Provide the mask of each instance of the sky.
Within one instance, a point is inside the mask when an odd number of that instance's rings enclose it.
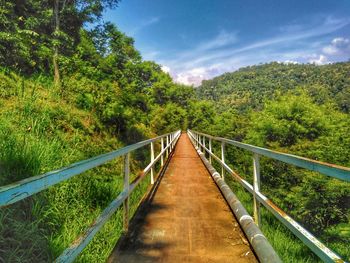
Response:
[[[151,60],[162,65],[162,69],[170,74],[176,82],[197,86],[205,79],[209,79],[227,72],[231,72],[245,66],[254,65],[276,61],[283,63],[307,63],[324,64],[341,61],[348,61],[350,57],[350,0],[223,0],[122,0],[117,8],[105,12],[103,19],[115,23],[122,32],[134,38],[136,47],[145,60]]]

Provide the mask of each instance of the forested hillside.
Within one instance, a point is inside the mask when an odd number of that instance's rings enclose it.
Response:
[[[211,80],[203,81],[202,85],[198,88],[198,94],[200,98],[208,99],[216,101],[225,99],[225,103],[231,107],[240,108],[249,105],[249,108],[262,109],[264,99],[273,99],[277,93],[281,94],[301,88],[305,89],[310,97],[314,98],[314,101],[319,104],[329,102],[335,103],[340,111],[349,113],[350,109],[350,62],[344,63],[337,63],[320,66],[313,64],[290,64],[273,62],[269,64],[242,68],[233,73],[226,73]]]
[[[108,8],[117,8],[118,0],[74,1],[25,0],[11,1],[0,0],[0,186],[59,168],[71,163],[104,153],[141,140],[178,129],[192,129],[340,165],[350,166],[350,63],[340,63],[322,66],[273,63],[245,68],[203,82],[202,86],[195,88],[175,83],[169,75],[161,70],[161,66],[151,61],[144,61],[134,46],[134,40],[120,31],[115,24],[102,22],[102,13]],[[58,256],[91,223],[122,189],[122,160],[117,160],[97,169],[92,170],[0,211],[0,262],[48,262]],[[263,190],[270,198],[347,259],[350,258],[348,247],[350,240],[350,186],[339,181],[263,159]],[[265,212],[263,229],[283,259],[292,262],[315,262],[317,258],[269,215]],[[104,262],[118,239],[122,231],[122,218],[119,212],[106,225],[79,257],[77,262]],[[251,180],[251,156],[233,149],[229,149],[227,158],[241,174]],[[134,175],[144,166],[149,155],[146,150],[133,156],[131,167]],[[234,189],[249,209],[252,203],[250,197],[231,181]],[[134,211],[147,186],[143,184],[132,197],[132,211]]]

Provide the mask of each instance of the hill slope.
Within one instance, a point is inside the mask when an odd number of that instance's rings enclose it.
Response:
[[[328,100],[333,101],[342,112],[350,112],[350,62],[338,63],[320,66],[309,64],[285,64],[273,62],[268,64],[261,65],[242,68],[237,71],[230,73],[226,73],[211,80],[203,81],[202,85],[197,89],[198,96],[203,99],[218,101],[223,100],[229,103],[229,106],[238,107],[243,104],[249,104],[249,107],[262,109],[263,99],[272,99],[276,92],[283,93],[294,90],[300,87],[307,90],[308,94],[318,102],[323,103]]]

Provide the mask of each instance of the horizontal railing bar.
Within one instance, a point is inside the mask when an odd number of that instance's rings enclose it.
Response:
[[[305,244],[317,255],[325,262],[344,262],[338,255],[328,248],[314,236],[293,219],[277,206],[269,199],[260,192],[255,192],[257,200],[265,206],[269,211],[273,213],[276,218],[281,222],[290,230]],[[254,190],[252,185],[250,184],[235,172],[225,163],[218,157],[215,154],[210,152],[202,143],[195,139],[191,131],[189,133],[193,140],[197,142],[200,146],[204,148],[206,152],[210,155],[230,174],[246,189],[249,193],[254,194]],[[200,151],[199,147],[196,147],[194,143],[195,148]]]
[[[154,160],[154,161],[147,166],[137,177],[129,186],[129,191],[122,191],[118,196],[101,214],[87,230],[74,241],[72,245],[63,252],[56,260],[56,262],[73,262],[74,260],[88,244],[114,212],[120,207],[123,202],[127,199],[137,186],[147,174],[150,170],[160,158],[163,152],[164,155],[165,151],[162,151]],[[180,135],[179,130],[174,134],[177,134],[165,149],[169,148],[171,143],[176,143]]]
[[[147,145],[162,138],[167,136],[173,133],[168,133],[163,135],[127,146],[117,150],[75,163],[61,169],[25,179],[5,186],[0,187],[0,207],[14,203],[37,193],[74,176],[101,165],[116,158]]]
[[[303,168],[314,171],[319,172],[328,176],[350,182],[350,168],[338,165],[331,164],[314,160],[307,158],[285,153],[279,152],[256,146],[220,137],[216,137],[206,134],[193,131],[202,136],[218,141],[233,145],[235,146],[258,154],[264,156]]]

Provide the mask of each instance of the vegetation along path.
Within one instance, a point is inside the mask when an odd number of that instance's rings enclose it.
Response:
[[[145,205],[141,211],[137,214],[127,236],[116,248],[109,259],[109,262],[257,262],[245,237],[224,199],[197,154],[186,134],[182,134],[180,138],[174,154],[164,175],[151,201]]]

